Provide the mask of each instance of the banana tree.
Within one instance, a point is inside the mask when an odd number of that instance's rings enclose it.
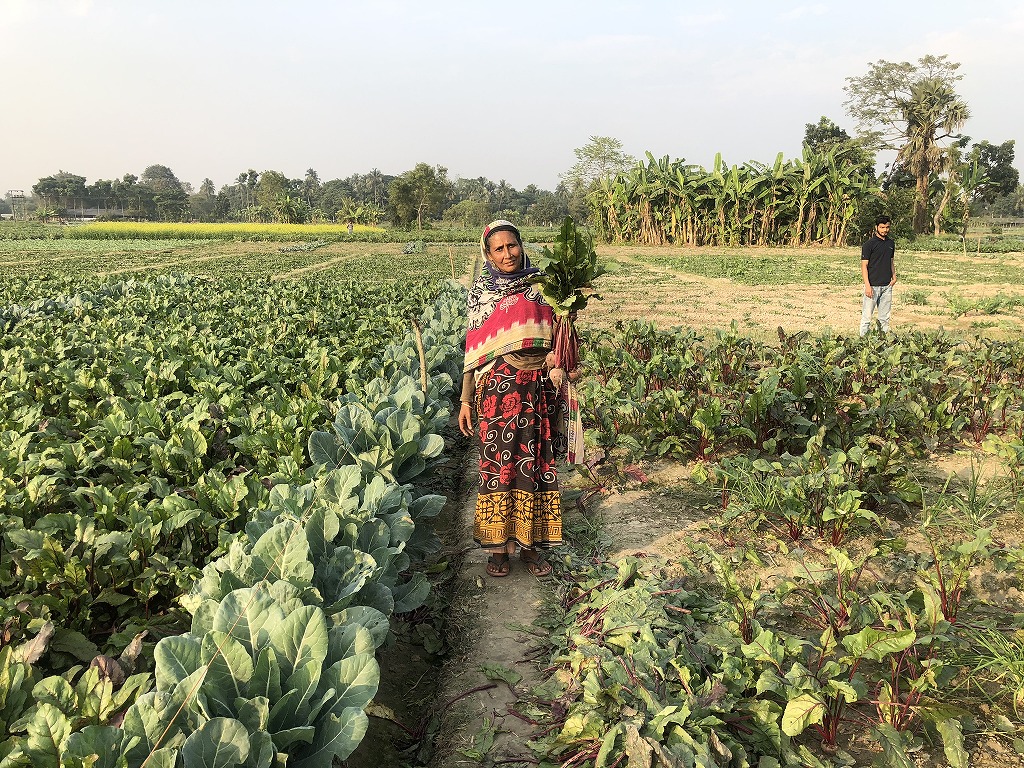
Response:
[[[976,159],[969,165],[963,166],[960,170],[959,187],[963,202],[963,232],[966,233],[971,209],[971,202],[977,189],[989,181],[988,175],[984,169],[980,167]]]
[[[865,198],[878,193],[873,180],[865,177],[844,148],[818,154],[805,147],[802,158],[786,161],[780,152],[771,167],[754,161],[729,167],[718,153],[711,170],[647,154],[647,160],[597,186],[592,203],[608,240],[653,245],[670,243],[696,245],[795,245],[815,243],[834,245],[845,242],[847,227]]]

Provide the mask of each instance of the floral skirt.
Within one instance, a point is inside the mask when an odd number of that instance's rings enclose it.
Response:
[[[474,540],[486,549],[499,549],[513,540],[523,547],[547,548],[562,542],[560,500],[553,446],[551,418],[556,394],[541,371],[520,371],[500,358],[479,384],[476,399],[480,445],[480,481],[474,519]]]

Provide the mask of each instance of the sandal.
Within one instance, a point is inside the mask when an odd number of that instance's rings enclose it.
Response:
[[[520,559],[532,575],[539,577],[550,575],[552,572],[552,567],[536,550],[528,549],[522,549],[520,552]]]
[[[507,576],[510,571],[510,562],[508,554],[502,555],[491,555],[486,564],[486,571],[488,575],[498,578]]]

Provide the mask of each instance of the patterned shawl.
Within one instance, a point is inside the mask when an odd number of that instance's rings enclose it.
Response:
[[[506,353],[528,349],[551,349],[553,333],[553,314],[551,308],[528,280],[539,271],[530,265],[524,253],[524,265],[517,273],[504,274],[485,263],[482,273],[470,289],[467,302],[468,325],[464,371],[470,371]]]

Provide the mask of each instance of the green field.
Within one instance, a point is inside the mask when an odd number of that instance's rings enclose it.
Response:
[[[129,764],[197,765],[218,749],[328,768],[335,760],[412,765],[431,729],[380,732],[363,742],[369,704],[380,722],[424,716],[411,688],[437,690],[440,664],[466,640],[445,624],[461,553],[441,549],[432,523],[460,467],[440,468],[463,443],[449,431],[450,401],[460,374],[464,293],[450,278],[462,278],[479,251],[475,243],[90,239],[0,239],[0,394],[3,646],[0,650],[0,760],[4,765],[85,764],[101,753]],[[603,246],[599,254],[613,266],[584,316],[583,416],[594,466],[575,475],[565,499],[569,544],[552,558],[558,567],[538,633],[545,683],[520,700],[539,729],[532,746],[542,765],[626,764],[630,750],[707,767],[728,751],[735,765],[901,765],[900,753],[958,765],[1020,750],[1021,618],[1024,367],[1021,254],[900,253],[895,336],[855,338],[860,272],[855,249],[688,249]],[[602,530],[647,519],[640,555],[612,557]],[[423,330],[424,390],[413,318]],[[579,500],[612,504],[606,521]],[[616,494],[641,477],[641,494]],[[120,670],[115,684],[97,669]]]
[[[267,761],[275,754],[326,766],[357,747],[368,718],[363,710],[381,682],[375,651],[387,638],[390,615],[421,608],[429,590],[424,574],[409,571],[409,563],[437,553],[437,540],[427,522],[445,503],[422,484],[442,455],[453,381],[459,377],[461,290],[419,259],[409,258],[400,273],[387,244],[319,255],[307,245],[247,245],[244,253],[224,242],[58,240],[7,241],[0,293],[0,443],[2,646],[0,650],[0,759],[5,764],[92,764],[90,754],[115,756],[133,766],[181,751],[189,765],[207,764],[195,755],[231,746],[241,758],[253,748]],[[423,358],[411,330],[422,328]],[[173,708],[192,713],[179,723]],[[252,632],[236,631],[241,616]],[[220,700],[226,684],[236,694]]]
[[[181,273],[236,277],[248,279],[315,276],[350,279],[359,282],[372,282],[417,279],[441,279],[452,276],[446,246],[430,246],[430,255],[403,254],[404,245],[396,243],[259,243],[216,240],[206,241],[176,240],[105,240],[87,241],[61,239],[0,241],[0,266],[6,277],[69,277],[141,276],[168,273]],[[455,265],[461,272],[470,247],[459,247],[460,262]]]

